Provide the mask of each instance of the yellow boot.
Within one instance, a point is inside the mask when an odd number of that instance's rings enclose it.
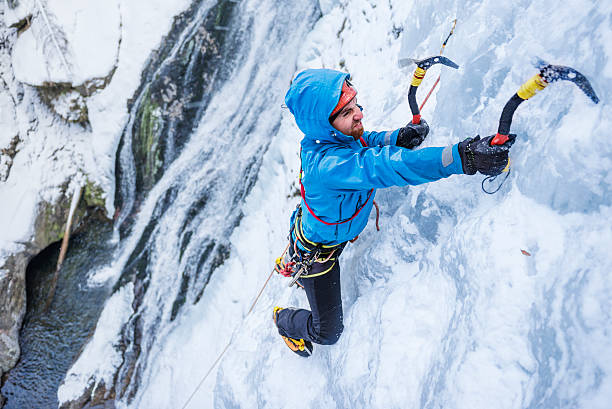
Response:
[[[308,357],[312,354],[313,346],[311,342],[300,339],[299,340],[284,336],[281,336],[286,344],[292,351],[300,356],[304,357]],[[284,308],[276,306],[273,312],[273,318],[275,325],[278,312]]]

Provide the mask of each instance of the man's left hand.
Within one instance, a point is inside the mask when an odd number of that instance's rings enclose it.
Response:
[[[396,145],[404,148],[413,149],[420,145],[424,140],[428,134],[429,130],[429,127],[427,123],[424,119],[421,119],[419,124],[415,124],[411,123],[400,129],[398,135]]]

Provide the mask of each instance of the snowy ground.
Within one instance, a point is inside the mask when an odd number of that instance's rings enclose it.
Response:
[[[352,75],[364,108],[366,128],[382,130],[399,127],[410,119],[406,93],[413,69],[400,70],[396,64],[402,50],[417,58],[437,53],[455,17],[459,22],[444,54],[462,66],[459,71],[443,70],[439,88],[422,112],[432,129],[426,145],[444,146],[474,135],[494,133],[503,104],[536,71],[529,63],[536,57],[578,69],[590,79],[602,102],[595,106],[571,83],[555,83],[517,109],[512,130],[520,136],[512,151],[512,174],[500,192],[490,197],[480,191],[481,176],[458,176],[418,188],[394,188],[379,192],[377,199],[382,208],[380,233],[371,225],[342,255],[345,332],[337,345],[315,348],[315,355],[306,361],[286,350],[271,321],[272,306],[307,306],[303,292],[286,288],[286,280],[274,275],[252,314],[244,317],[286,241],[288,217],[297,200],[289,198],[297,169],[297,146],[301,136],[287,111],[265,159],[259,178],[244,207],[245,217],[231,238],[233,255],[215,273],[198,304],[185,309],[153,348],[144,384],[131,406],[153,408],[181,407],[195,390],[191,407],[343,408],[347,407],[542,408],[556,407],[605,408],[612,397],[611,316],[612,286],[607,278],[612,262],[605,244],[611,240],[611,145],[605,141],[611,127],[612,61],[612,2],[569,1],[560,8],[557,2],[442,1],[428,2],[322,1],[325,14],[298,52],[298,70],[307,67],[345,67]],[[107,350],[100,340],[114,341],[113,335],[100,328],[89,347],[88,362],[78,361],[72,373],[106,371],[94,352]],[[110,138],[117,135],[123,116],[101,126],[116,93],[100,94],[92,126]],[[102,317],[107,320],[129,296],[126,287],[110,301]],[[196,392],[198,384],[231,338],[233,342],[220,363]],[[117,86],[132,84],[141,65],[129,59],[129,73]],[[430,69],[417,97],[419,101],[440,70]],[[67,385],[60,400],[79,394]],[[110,155],[101,159],[100,167],[110,169]],[[132,18],[145,19],[134,10]],[[272,103],[278,106],[282,93]]]

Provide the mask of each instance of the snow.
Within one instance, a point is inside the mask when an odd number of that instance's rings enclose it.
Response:
[[[121,38],[121,18],[118,0],[101,2],[97,0],[82,0],[77,3],[60,0],[49,0],[45,3],[41,0],[31,1],[31,11],[33,15],[31,26],[20,35],[13,49],[12,62],[16,78],[23,83],[40,86],[45,82],[67,82],[76,86],[94,78],[106,77],[116,65]]]
[[[332,10],[339,4],[339,0],[319,0],[319,7],[322,13],[325,15],[329,13]]]
[[[0,123],[7,124],[0,129],[0,146],[8,146],[13,137],[17,134],[17,129],[16,124],[14,119],[15,113],[13,100],[6,94],[0,94]]]
[[[35,207],[38,200],[38,191],[35,186],[29,185],[24,189],[23,183],[19,185],[13,184],[3,186],[3,197],[10,198],[10,200],[4,200],[0,201],[0,212],[3,218],[3,225],[5,229],[0,243],[4,243],[1,248],[9,247],[11,242],[26,242],[33,234],[32,216],[36,211]]]

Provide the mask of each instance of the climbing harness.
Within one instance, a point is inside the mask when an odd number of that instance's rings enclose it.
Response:
[[[497,132],[495,136],[491,141],[491,145],[502,145],[508,141],[512,119],[515,111],[522,102],[528,100],[551,83],[561,80],[571,81],[575,84],[596,104],[600,101],[590,83],[584,75],[572,68],[566,66],[552,65],[540,59],[537,59],[535,66],[540,71],[522,85],[516,93],[508,100],[503,109],[500,118]],[[506,176],[494,191],[487,191],[484,187],[485,181],[493,182],[497,176],[492,176],[488,177],[483,180],[482,188],[485,193],[492,194],[498,191],[509,175]],[[503,172],[509,172],[510,168],[510,160]]]
[[[292,278],[287,286],[291,287],[295,284],[300,285],[298,281],[301,278],[313,278],[326,274],[334,267],[337,260],[337,256],[342,250],[346,244],[346,242],[333,245],[326,245],[315,243],[307,239],[304,235],[302,227],[302,210],[300,205],[298,204],[295,217],[289,233],[289,251],[284,253],[281,257],[277,258],[275,264],[275,271],[285,277]],[[312,268],[315,263],[321,264],[321,271],[313,273]]]

